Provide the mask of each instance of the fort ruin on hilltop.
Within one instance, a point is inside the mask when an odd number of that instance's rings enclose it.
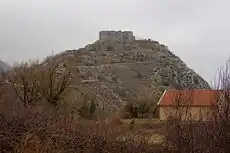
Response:
[[[106,41],[124,41],[131,40],[135,40],[135,38],[132,31],[100,31],[99,34],[99,40]]]

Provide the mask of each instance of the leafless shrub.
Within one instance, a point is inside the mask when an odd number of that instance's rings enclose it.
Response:
[[[71,84],[71,73],[65,63],[62,62],[64,61],[58,61],[52,59],[52,57],[49,61],[48,59],[46,63],[40,70],[41,78],[40,84],[41,92],[42,96],[48,103],[56,106],[70,91],[69,87]]]
[[[218,98],[216,99],[217,107],[212,119],[206,128],[207,131],[212,134],[209,135],[209,139],[212,140],[210,145],[209,145],[212,150],[217,150],[220,152],[229,152],[230,150],[230,123],[229,121],[230,117],[230,70],[229,72],[230,64],[230,60],[228,60],[225,67],[220,70],[218,78],[215,83],[215,88],[221,91]]]
[[[229,92],[230,82],[229,62],[228,60],[226,67],[220,71],[218,78],[215,83],[215,87],[217,90],[217,94],[212,98],[213,102],[212,108],[201,116],[199,120],[194,120],[191,115],[188,115],[189,118],[185,120],[182,119],[180,113],[177,113],[176,117],[171,116],[166,123],[166,132],[167,134],[168,146],[172,146],[180,152],[201,152],[199,153],[229,152],[230,150],[230,124],[229,120],[230,108],[230,96]],[[175,111],[182,111],[182,114],[187,114],[186,110],[180,108],[176,108]],[[190,99],[180,98],[184,101],[189,103]],[[186,109],[190,108],[188,104]],[[178,98],[176,101],[180,101]],[[206,112],[203,109],[202,112]]]
[[[186,152],[191,150],[193,146],[192,147],[193,139],[194,134],[193,136],[194,126],[195,128],[197,123],[198,124],[200,120],[194,122],[192,119],[192,113],[190,109],[193,98],[193,93],[192,91],[188,91],[185,95],[183,91],[172,91],[171,95],[172,97],[173,103],[172,101],[172,106],[166,109],[165,110],[168,117],[168,119],[166,123],[166,136],[167,142],[168,147],[174,147],[181,152]]]
[[[137,152],[158,152],[156,150],[143,140],[136,141],[131,138],[122,141],[116,139],[117,134],[123,131],[116,131],[119,130],[113,127],[117,125],[110,123],[108,124],[102,121],[93,121],[79,120],[73,116],[65,115],[51,115],[44,112],[31,111],[27,111],[27,115],[23,117],[18,116],[14,117],[9,120],[3,119],[0,120],[0,144],[1,152],[7,152],[28,153],[32,152],[43,153],[49,153],[58,152],[62,153],[66,152],[70,153],[83,152],[95,153],[99,152],[103,153],[112,152],[130,153]],[[25,109],[31,109],[30,107]]]
[[[29,63],[22,63],[13,67],[12,70],[6,73],[6,82],[12,86],[17,96],[23,103],[25,107],[33,105],[39,101],[46,101],[50,104],[57,106],[63,100],[65,96],[67,96],[70,91],[69,87],[71,83],[71,74],[68,68],[63,61],[52,60],[52,57],[45,63],[40,64],[39,62]]]
[[[12,70],[6,73],[6,80],[13,88],[18,97],[23,103],[25,107],[27,107],[35,103],[40,99],[39,83],[37,75],[38,63],[31,63],[25,62],[27,63],[22,63],[13,67]]]

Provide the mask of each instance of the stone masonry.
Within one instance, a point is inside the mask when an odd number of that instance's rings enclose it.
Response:
[[[131,40],[135,40],[135,38],[132,31],[100,31],[99,34],[99,40],[107,41],[105,40],[114,41],[124,41]]]

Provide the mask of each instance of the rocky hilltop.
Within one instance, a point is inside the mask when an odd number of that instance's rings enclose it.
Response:
[[[85,96],[82,95],[90,95],[94,100],[108,108],[117,109],[126,102],[134,100],[139,96],[149,96],[153,98],[155,103],[156,103],[159,97],[165,89],[169,88],[184,89],[188,88],[199,89],[210,88],[208,83],[192,69],[188,68],[184,62],[180,58],[170,51],[168,50],[167,46],[163,45],[156,41],[148,40],[136,40],[120,42],[118,41],[103,41],[99,40],[94,43],[86,46],[77,50],[69,50],[55,56],[56,59],[64,59],[71,68],[76,77],[76,88],[78,89],[74,95],[78,100]],[[79,79],[81,82],[79,85]]]

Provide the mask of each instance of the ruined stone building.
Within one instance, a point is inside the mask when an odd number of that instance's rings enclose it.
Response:
[[[132,31],[100,31],[99,34],[99,40],[107,41],[105,40],[114,41],[124,41],[131,40],[135,40],[135,38]]]

